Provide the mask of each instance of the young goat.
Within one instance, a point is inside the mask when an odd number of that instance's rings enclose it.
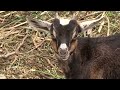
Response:
[[[87,21],[79,23],[74,19],[69,20],[65,19],[64,20],[56,18],[54,19],[52,23],[47,22],[45,21],[33,19],[29,17],[28,16],[27,20],[30,25],[31,26],[36,29],[42,29],[50,31],[51,35],[53,48],[56,54],[56,56],[64,72],[67,79],[120,79],[120,34],[107,37],[90,38],[88,37],[77,37],[79,33],[83,32],[81,31],[86,31],[93,27],[103,19],[103,17],[101,17],[98,19]]]

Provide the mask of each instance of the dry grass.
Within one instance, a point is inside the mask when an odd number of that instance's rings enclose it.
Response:
[[[45,12],[37,11],[31,11],[27,12],[17,11],[0,11],[0,78],[14,79],[52,79],[57,78],[55,79],[64,78],[64,76],[62,72],[59,67],[58,67],[56,58],[54,56],[54,52],[52,49],[50,41],[51,43],[51,41],[49,33],[45,32],[41,32],[34,30],[30,29],[26,21],[26,15],[31,15],[32,17],[44,20],[50,21],[53,19],[56,12],[52,11],[43,11]],[[106,12],[106,19],[103,24],[96,26],[96,28],[94,28],[93,35],[93,37],[101,36],[105,36],[108,35],[108,28],[109,30],[110,35],[113,34],[118,33],[120,32],[119,27],[120,29],[120,19],[119,21],[120,16],[120,12],[110,11],[112,12],[108,11],[110,12]],[[100,14],[102,12],[84,11],[80,11],[82,12],[77,12],[78,14],[78,20],[82,20],[87,19],[94,18]],[[73,13],[76,13],[73,11],[68,12],[64,11],[63,12],[59,12],[60,16],[68,17],[72,17]],[[98,31],[99,28],[100,34]]]

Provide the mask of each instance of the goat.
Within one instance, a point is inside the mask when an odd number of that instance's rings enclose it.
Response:
[[[64,19],[64,20],[57,18],[54,19],[52,23],[45,21],[34,19],[30,17],[27,17],[27,21],[32,28],[37,29],[43,29],[49,31],[50,31],[51,36],[52,40],[52,45],[59,63],[65,75],[66,79],[120,79],[120,34],[106,37],[98,37],[94,38],[88,37],[78,37],[78,34],[84,31],[86,31],[90,29],[103,20],[103,17],[96,19],[79,23],[76,19],[70,19],[72,20]]]

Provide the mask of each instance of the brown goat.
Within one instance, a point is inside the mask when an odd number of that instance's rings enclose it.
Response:
[[[107,37],[90,38],[88,37],[78,37],[77,38],[78,34],[91,28],[94,26],[104,18],[102,17],[101,17],[98,19],[87,21],[79,23],[74,19],[69,20],[65,19],[62,21],[61,19],[55,18],[52,23],[46,22],[41,20],[41,21],[27,17],[27,20],[30,25],[31,26],[36,29],[40,29],[49,30],[51,34],[53,48],[56,54],[57,60],[58,58],[59,63],[63,70],[67,79],[120,79],[120,34]]]

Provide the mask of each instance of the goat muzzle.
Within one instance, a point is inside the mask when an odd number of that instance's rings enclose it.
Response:
[[[63,49],[59,48],[58,51],[58,53],[59,59],[63,60],[67,60],[69,57],[69,53],[68,48]]]

